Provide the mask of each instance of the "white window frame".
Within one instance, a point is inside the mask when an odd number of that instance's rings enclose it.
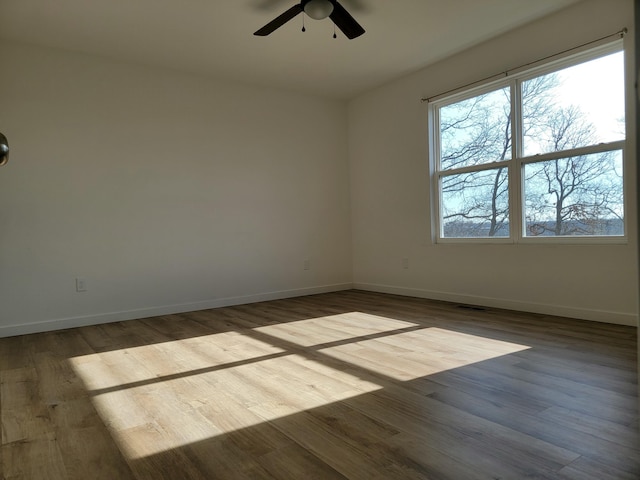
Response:
[[[570,55],[541,63],[533,67],[510,72],[499,79],[482,83],[469,88],[459,89],[453,94],[439,97],[429,101],[428,116],[428,126],[429,160],[432,213],[431,217],[432,239],[435,243],[453,244],[457,243],[470,244],[484,243],[501,244],[522,243],[547,244],[624,244],[628,242],[628,185],[629,181],[627,171],[627,134],[624,140],[598,144],[567,150],[523,157],[521,141],[522,137],[520,112],[521,108],[520,86],[522,82],[618,52],[626,53],[621,39]],[[608,236],[588,235],[564,236],[526,236],[524,230],[525,221],[524,194],[522,179],[525,165],[555,159],[621,149],[623,158],[623,206],[624,210],[623,235]],[[511,102],[512,130],[511,159],[467,167],[444,171],[440,170],[440,151],[439,112],[441,107],[463,101],[505,87],[510,87]],[[442,191],[440,187],[441,178],[449,175],[493,169],[502,166],[508,168],[509,207],[509,237],[444,237],[441,222]],[[625,73],[625,99],[629,95]],[[624,112],[628,122],[628,112]]]

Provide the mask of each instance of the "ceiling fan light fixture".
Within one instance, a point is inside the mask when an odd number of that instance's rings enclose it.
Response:
[[[328,0],[309,0],[304,6],[304,11],[306,15],[313,19],[317,20],[321,20],[326,18],[330,16],[333,11],[334,7],[333,3]]]

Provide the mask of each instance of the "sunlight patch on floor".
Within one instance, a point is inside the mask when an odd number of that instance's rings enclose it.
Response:
[[[187,375],[201,370],[222,369],[226,366],[250,361],[285,352],[285,350],[260,340],[233,331],[197,337],[103,352],[70,358],[71,365],[84,381],[88,390],[92,391],[117,387],[128,388],[125,386],[154,380],[161,381],[162,377],[174,377],[182,374]]]
[[[233,331],[70,358],[70,363],[90,394],[95,408],[123,452],[130,459],[141,458],[251,427],[379,390],[393,381],[407,381],[524,350],[528,346],[437,328],[423,327],[409,322],[355,312],[256,328],[255,331]]]
[[[418,326],[418,324],[359,312],[346,313],[279,324],[256,328],[253,330],[302,346],[310,346],[351,339],[363,336],[395,331]]]
[[[92,398],[94,406],[127,457],[131,459],[139,458],[257,425],[285,416],[292,415],[380,389],[380,385],[363,380],[356,376],[327,367],[298,355],[292,354],[285,356],[228,368],[203,374],[193,375],[132,388],[110,391]]]
[[[406,333],[401,333],[323,349],[319,351],[329,356],[401,381],[407,381],[419,378],[529,349],[528,346],[432,327]]]

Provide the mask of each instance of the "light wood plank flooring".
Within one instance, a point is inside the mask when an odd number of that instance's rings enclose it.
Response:
[[[515,480],[519,479],[632,480],[640,479],[636,357],[636,332],[634,328],[514,312],[468,308],[440,302],[357,291],[347,291],[39,334],[0,339],[0,411],[2,430],[0,479],[107,479],[453,479]]]

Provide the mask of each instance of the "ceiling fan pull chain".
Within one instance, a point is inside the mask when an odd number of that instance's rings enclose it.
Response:
[[[305,16],[303,12],[302,19],[302,28],[301,30],[302,32],[306,32],[305,23]]]
[[[333,33],[333,38],[335,39],[337,38],[336,31],[336,27],[334,22],[333,28],[334,32]]]

